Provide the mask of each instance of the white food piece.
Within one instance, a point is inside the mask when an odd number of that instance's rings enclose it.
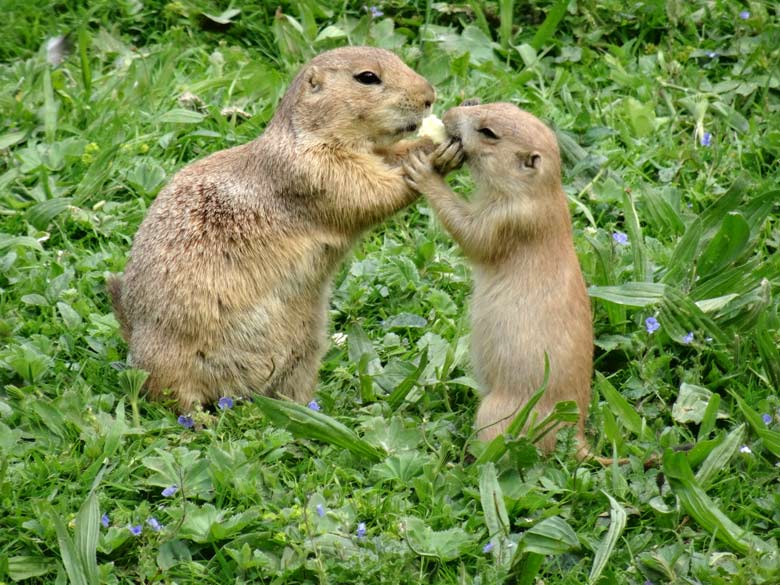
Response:
[[[432,114],[424,118],[423,119],[417,136],[430,138],[434,144],[440,144],[444,142],[448,136],[444,125],[440,118],[433,114]]]

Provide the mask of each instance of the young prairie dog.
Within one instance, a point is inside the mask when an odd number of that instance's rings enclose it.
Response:
[[[442,117],[450,139],[431,156],[413,154],[405,165],[409,185],[427,196],[438,217],[472,262],[474,283],[471,304],[471,352],[482,395],[475,423],[481,440],[490,440],[503,432],[517,412],[543,383],[545,351],[549,355],[550,373],[548,388],[536,408],[541,418],[547,415],[559,400],[574,400],[580,409],[577,437],[585,453],[584,422],[590,402],[593,346],[591,307],[573,243],[571,221],[562,185],[559,149],[553,132],[534,116],[508,103],[453,107]],[[465,158],[478,189],[469,202],[458,197],[435,170],[455,167]],[[539,444],[546,453],[555,447],[555,434],[550,432]]]
[[[412,148],[432,148],[429,141],[398,141],[415,130],[436,97],[432,86],[389,51],[366,47],[346,47],[322,53],[303,67],[291,84],[263,135],[251,142],[213,154],[182,169],[158,195],[135,236],[124,276],[112,276],[107,284],[123,336],[129,344],[129,363],[148,371],[147,390],[156,397],[168,388],[182,412],[224,396],[248,396],[253,393],[282,395],[304,403],[312,397],[325,344],[328,300],[333,273],[360,234],[412,202],[418,196],[406,183],[399,163]]]

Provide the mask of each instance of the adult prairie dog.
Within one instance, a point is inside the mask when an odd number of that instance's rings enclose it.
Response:
[[[576,433],[584,451],[584,422],[590,402],[593,346],[591,307],[573,243],[571,221],[561,182],[561,162],[555,134],[534,116],[508,103],[460,106],[449,110],[442,118],[451,139],[430,156],[412,155],[405,166],[410,186],[426,194],[437,215],[472,263],[474,283],[471,305],[471,353],[482,394],[475,425],[483,441],[498,436],[543,382],[545,351],[550,359],[550,378],[546,392],[536,408],[541,418],[547,415],[559,400],[575,400],[581,413]],[[460,199],[434,170],[454,167],[465,157],[478,189],[469,202]],[[553,432],[539,442],[543,451],[550,452],[556,444]]]
[[[430,142],[398,141],[415,130],[435,99],[434,88],[389,51],[366,47],[347,47],[324,52],[305,65],[292,82],[264,133],[252,142],[215,153],[180,170],[159,194],[136,234],[124,276],[111,278],[107,284],[122,332],[129,345],[131,364],[148,371],[147,389],[155,396],[169,388],[182,412],[224,396],[247,396],[255,393],[284,395],[302,403],[311,399],[324,346],[331,275],[362,231],[378,223],[416,199],[417,194],[406,185],[399,162],[411,148],[430,146]]]

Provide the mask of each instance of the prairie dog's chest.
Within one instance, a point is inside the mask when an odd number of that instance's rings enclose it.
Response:
[[[279,275],[279,293],[295,295],[304,291],[321,288],[329,280],[329,276],[335,271],[349,249],[352,242],[342,235],[319,231],[312,232],[294,237],[288,238],[280,252],[280,263],[284,268],[284,274]]]
[[[567,328],[578,324],[567,323],[568,306],[577,286],[578,266],[571,266],[563,261],[546,266],[532,258],[498,267],[474,267],[474,288],[471,302],[472,326],[476,338],[486,343],[492,342],[520,347],[525,349],[538,348],[543,351],[552,351]]]

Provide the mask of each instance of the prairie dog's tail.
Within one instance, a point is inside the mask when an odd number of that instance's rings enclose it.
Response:
[[[108,277],[106,281],[106,288],[112,303],[114,313],[120,325],[121,336],[129,343],[131,335],[131,329],[125,314],[122,302],[122,285],[123,283],[121,275],[114,274]]]

